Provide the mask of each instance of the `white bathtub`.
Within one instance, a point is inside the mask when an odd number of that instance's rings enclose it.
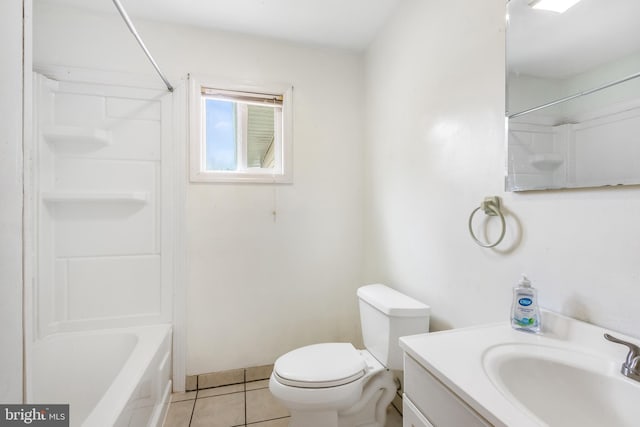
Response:
[[[55,334],[35,343],[32,350],[29,401],[35,404],[69,403],[70,407],[70,427],[161,426],[168,406],[171,389],[171,325],[155,325],[132,328]]]

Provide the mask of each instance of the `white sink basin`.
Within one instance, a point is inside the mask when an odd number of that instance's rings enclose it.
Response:
[[[614,426],[627,427],[638,426],[640,422],[636,409],[640,399],[640,383],[625,378],[618,374],[620,363],[615,363],[605,358],[579,352],[554,347],[526,344],[505,344],[492,347],[484,354],[483,361],[486,374],[494,384],[509,400],[513,400],[524,409],[551,426],[572,426],[591,427]]]
[[[400,339],[400,344],[407,354],[419,363],[491,425],[502,427],[538,427],[542,426],[559,427],[617,427],[640,426],[640,416],[637,409],[640,402],[640,383],[625,377],[619,372],[627,354],[627,347],[604,340],[603,334],[608,333],[637,345],[640,340],[547,311],[543,311],[543,333],[533,334],[513,330],[506,321],[496,324],[404,337]]]

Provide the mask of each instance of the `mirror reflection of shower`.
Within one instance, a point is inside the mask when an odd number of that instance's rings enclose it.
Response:
[[[512,191],[633,184],[640,183],[640,176],[633,159],[638,158],[636,136],[640,128],[640,30],[633,17],[640,16],[640,2],[632,0],[614,0],[610,2],[583,0],[561,13],[534,9],[530,0],[512,0],[508,3],[507,54],[507,75],[508,159],[506,189]]]

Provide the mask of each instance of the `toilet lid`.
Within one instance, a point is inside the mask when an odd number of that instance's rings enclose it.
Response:
[[[322,343],[303,347],[292,351],[278,358],[274,365],[274,373],[282,384],[296,387],[313,388],[333,387],[346,384],[361,378],[365,373],[367,365],[362,355],[349,343]]]

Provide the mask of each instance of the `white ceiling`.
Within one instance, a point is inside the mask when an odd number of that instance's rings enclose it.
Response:
[[[400,0],[120,0],[135,25],[135,19],[141,19],[191,25],[220,30],[244,33],[311,44],[360,50],[367,47]],[[69,5],[94,11],[118,14],[111,0],[33,0],[35,1]]]
[[[507,56],[510,71],[540,77],[565,78],[635,53],[640,53],[640,0],[582,0],[563,14],[540,10],[535,10],[528,6],[528,0],[511,0],[509,4],[509,26],[507,30]]]

